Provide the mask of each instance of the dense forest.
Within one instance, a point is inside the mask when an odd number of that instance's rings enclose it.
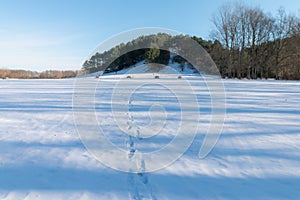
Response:
[[[300,80],[300,20],[297,16],[286,13],[283,8],[279,8],[277,13],[273,16],[264,12],[261,8],[248,6],[239,2],[232,4],[224,4],[214,15],[212,21],[215,28],[211,32],[211,40],[205,40],[196,36],[171,36],[166,34],[162,34],[143,36],[133,40],[125,44],[121,44],[109,50],[102,53],[97,53],[83,63],[83,70],[90,72],[94,72],[104,70],[107,72],[117,71],[142,61],[164,64],[168,63],[170,57],[170,53],[179,48],[180,40],[185,40],[186,37],[190,37],[201,45],[209,54],[216,64],[220,73],[223,78],[242,78],[255,79],[260,78],[289,79]],[[174,60],[181,63],[187,61],[183,58],[176,56]],[[139,48],[137,47],[149,46],[152,48]],[[166,50],[170,45],[173,49]],[[116,55],[122,55],[117,58]]]
[[[89,59],[84,62],[83,66],[83,70],[89,72],[103,71],[108,72],[112,72],[121,70],[130,66],[134,65],[139,62],[144,60],[145,62],[150,63],[168,64],[170,57],[170,52],[168,49],[171,39],[177,39],[167,34],[160,33],[156,35],[141,36],[127,43],[126,44],[122,43],[109,50],[102,53],[98,53],[98,52]]]

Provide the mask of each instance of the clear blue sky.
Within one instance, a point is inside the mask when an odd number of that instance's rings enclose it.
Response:
[[[219,6],[230,1],[220,0],[175,0],[171,1],[165,0],[109,0],[105,1],[97,0],[0,0],[0,68],[16,68],[41,71],[48,69],[80,69],[81,65],[85,59],[96,47],[101,42],[111,36],[130,29],[145,27],[159,27],[172,29],[186,34],[193,35],[209,39],[209,32],[213,28],[210,19]],[[274,13],[282,5],[287,11],[300,15],[300,0],[249,0],[250,4],[261,6],[266,12]]]

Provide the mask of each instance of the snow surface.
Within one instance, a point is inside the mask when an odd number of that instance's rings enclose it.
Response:
[[[204,131],[200,130],[191,146],[179,160],[163,169],[152,173],[146,173],[142,175],[119,172],[106,167],[91,156],[81,142],[75,128],[72,109],[72,99],[74,79],[62,80],[0,80],[0,199],[104,199],[238,199],[300,199],[300,82],[294,81],[250,80],[224,80],[227,98],[227,115],[222,134],[217,144],[211,153],[203,160],[198,159],[198,152],[204,136]],[[108,138],[121,148],[126,148],[126,138],[119,137],[116,125],[112,122],[110,106],[106,103],[116,81],[116,76],[106,76],[101,79],[89,78],[99,84],[96,106],[97,116],[108,134]],[[197,95],[201,109],[201,125],[205,131],[209,123],[210,104],[205,84],[198,83],[193,75],[183,77],[189,80]],[[154,148],[159,148],[167,141],[172,140],[173,134],[164,135],[165,140],[154,141],[145,151]],[[180,80],[173,76],[165,76],[160,79],[168,79],[180,88]],[[172,124],[167,127],[170,133],[179,125]],[[174,99],[168,98],[169,103],[173,105]],[[140,81],[135,77],[129,81]],[[165,91],[157,89],[159,94]],[[143,119],[136,123],[144,123]],[[173,119],[177,117],[175,112]]]
[[[82,76],[82,78],[91,77],[102,76],[123,75],[127,74],[126,75],[150,73],[154,73],[151,69],[147,64],[145,60],[143,60],[130,67],[120,70],[116,72],[112,72],[103,74],[103,71],[96,72],[92,73]],[[185,63],[184,65],[184,67],[183,71],[182,71],[179,63],[170,61],[173,59],[170,59],[170,60],[167,66],[169,67],[162,67],[162,69],[158,72],[161,74],[171,74],[171,73],[175,74],[186,75],[197,74],[198,72],[194,69],[187,65],[189,64]],[[169,68],[173,68],[173,72],[170,71]]]

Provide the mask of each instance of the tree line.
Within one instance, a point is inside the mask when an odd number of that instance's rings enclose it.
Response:
[[[0,78],[5,79],[11,78],[26,79],[54,79],[69,78],[74,77],[80,74],[80,72],[78,71],[67,70],[63,71],[55,70],[48,70],[41,72],[32,71],[28,70],[16,70],[4,69],[0,69]]]
[[[287,13],[283,8],[279,8],[276,14],[265,13],[260,7],[248,5],[237,1],[236,3],[227,3],[220,7],[217,12],[213,15],[212,21],[214,28],[211,32],[210,40],[205,40],[196,36],[172,36],[160,33],[156,35],[142,36],[131,41],[125,44],[121,44],[107,51],[100,53],[98,52],[85,61],[82,69],[88,72],[94,72],[106,69],[105,72],[110,72],[117,71],[135,64],[140,61],[144,60],[149,63],[154,62],[162,64],[167,64],[170,57],[170,51],[164,51],[162,47],[172,46],[176,49],[179,43],[187,37],[191,38],[200,44],[209,54],[216,64],[220,73],[223,78],[242,78],[255,79],[259,78],[290,79],[300,79],[300,19],[295,15]],[[134,49],[145,45],[146,44],[152,48],[146,48]],[[121,55],[118,59],[115,55]],[[178,59],[182,61],[188,62],[183,59]]]
[[[262,78],[289,79],[300,79],[300,19],[296,15],[287,13],[283,8],[279,8],[276,14],[272,15],[263,11],[260,7],[254,6],[249,6],[243,3],[235,2],[222,5],[214,15],[212,21],[215,29],[211,32],[211,37],[215,42],[207,49],[217,64],[222,76],[230,78],[247,78],[251,79]]]
[[[153,63],[168,64],[170,56],[170,52],[162,49],[168,47],[171,37],[169,34],[160,33],[155,35],[141,36],[133,40],[126,43],[126,44],[122,43],[108,50],[101,53],[97,52],[84,62],[82,69],[83,70],[89,73],[100,71],[104,71],[106,73],[111,72],[115,72],[134,65],[140,61],[144,61],[148,63]]]
[[[149,65],[149,71],[153,72],[157,72],[170,62],[176,62],[180,64],[181,70],[183,70],[185,65],[191,67],[196,66],[197,70],[206,74],[210,73],[216,74],[216,70],[210,67],[212,63],[211,59],[206,52],[199,48],[198,41],[192,40],[195,39],[187,35],[178,35],[172,36],[165,33],[160,33],[156,34],[141,36],[126,43],[127,44],[122,43],[104,52],[97,52],[84,62],[82,69],[88,73],[99,72],[107,73],[114,72],[133,66],[140,62],[143,62]],[[189,57],[189,60],[185,59]]]
[[[16,70],[0,69],[0,78],[68,78],[83,74],[101,71],[108,72],[115,72],[133,66],[139,62],[143,61],[147,63],[156,63],[165,65],[169,63],[171,56],[171,52],[179,54],[172,57],[172,62],[176,62],[180,63],[181,67],[197,65],[200,66],[208,66],[207,69],[203,68],[204,73],[209,73],[209,58],[193,57],[194,51],[193,44],[186,42],[191,39],[201,45],[209,54],[215,63],[219,72],[223,78],[244,78],[253,79],[262,78],[287,79],[300,80],[300,20],[298,16],[286,12],[283,8],[279,8],[277,12],[273,15],[265,12],[259,7],[255,6],[250,6],[245,3],[236,2],[234,3],[227,3],[220,7],[212,18],[212,22],[215,28],[211,31],[210,40],[205,40],[200,37],[195,36],[181,35],[172,36],[168,34],[160,33],[153,35],[141,36],[133,40],[126,43],[122,43],[104,52],[97,52],[84,62],[80,71],[67,71],[49,70],[42,72],[38,72],[22,70]],[[192,55],[193,59],[193,63],[190,63],[185,59],[179,56],[180,54]],[[161,65],[150,65],[153,71],[158,71]]]

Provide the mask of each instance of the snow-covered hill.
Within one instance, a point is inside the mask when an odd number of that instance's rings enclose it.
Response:
[[[154,70],[152,64],[147,64],[145,60],[139,62],[132,66],[115,72],[105,73],[103,75],[103,71],[96,72],[85,75],[84,77],[97,77],[101,76],[118,75],[142,74],[148,73],[163,74],[168,74],[189,75],[195,75],[200,73],[192,67],[186,63],[185,63],[183,67],[181,67],[180,63],[174,62],[173,59],[172,55],[167,66],[161,65]]]

